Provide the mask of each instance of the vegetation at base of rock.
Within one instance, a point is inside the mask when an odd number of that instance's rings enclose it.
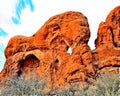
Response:
[[[23,76],[24,77],[20,77],[16,74],[11,80],[6,80],[3,85],[4,85],[4,87],[1,91],[1,95],[4,96],[42,96],[40,95],[44,96],[45,95],[44,90],[45,86],[45,82],[44,78],[40,79],[39,79],[35,76],[34,76],[31,78],[27,78]]]
[[[97,82],[95,82],[96,89],[96,93],[100,95],[98,96],[119,96],[120,94],[120,78],[118,73],[118,75],[114,74],[105,73],[107,74],[102,74],[98,80],[97,78]]]
[[[77,84],[79,83],[74,83],[69,85],[71,86],[68,88],[64,87],[60,88],[53,88],[49,91],[45,90],[46,89],[46,85],[45,78],[39,79],[35,76],[34,76],[31,78],[27,78],[23,77],[21,78],[18,76],[17,75],[12,78],[12,80],[10,80],[4,83],[4,89],[1,90],[1,92],[0,96],[119,96],[120,94],[119,78],[119,74],[111,74],[108,73],[100,75],[99,76],[93,84],[86,87],[82,87]]]
[[[101,74],[96,80],[93,85],[89,85],[88,87],[81,87],[77,85],[73,87],[74,86],[70,86],[70,87],[69,89],[63,88],[62,89],[58,91],[57,96],[119,96],[120,94],[120,87],[119,89],[120,85],[119,74],[112,74],[112,75],[108,73],[104,73],[106,74]],[[75,87],[76,89],[73,88]]]

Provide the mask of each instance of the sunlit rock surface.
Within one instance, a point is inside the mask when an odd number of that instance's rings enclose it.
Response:
[[[120,63],[120,6],[117,7],[111,11],[107,17],[105,22],[100,23],[99,27],[98,32],[97,38],[95,42],[96,47],[95,50],[91,51],[93,52],[94,59],[95,58],[94,62],[97,66],[100,72],[110,71],[113,72],[111,71],[117,72],[119,71]]]
[[[110,12],[110,13],[107,17],[105,22],[100,23],[100,25],[98,31],[97,39],[95,41],[96,48],[93,50],[91,50],[87,43],[88,43],[90,36],[90,31],[88,21],[87,19],[82,13],[78,12],[69,11],[52,17],[34,34],[30,37],[22,36],[16,36],[10,39],[6,48],[5,51],[6,62],[2,71],[0,74],[0,81],[4,80],[6,78],[10,78],[17,73],[20,76],[25,75],[29,77],[35,74],[38,76],[42,76],[42,75],[46,76],[46,78],[50,86],[64,86],[69,84],[70,83],[79,82],[84,84],[85,82],[87,83],[92,81],[99,73],[103,73],[106,71],[114,72],[118,72],[118,67],[120,67],[120,39],[119,41],[120,33],[120,5]]]

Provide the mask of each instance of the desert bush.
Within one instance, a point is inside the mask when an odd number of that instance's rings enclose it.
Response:
[[[101,74],[96,80],[93,85],[90,85],[86,87],[83,87],[79,86],[79,83],[75,83],[71,84],[71,82],[69,88],[64,87],[57,89],[59,88],[52,88],[50,92],[47,92],[44,90],[46,86],[45,78],[39,79],[35,76],[34,76],[31,78],[27,78],[23,77],[21,78],[18,76],[17,75],[12,78],[13,79],[8,81],[4,84],[5,86],[5,88],[1,91],[1,95],[0,96],[119,96],[120,94],[120,93],[119,74],[111,74],[107,73],[105,74]]]
[[[96,90],[95,91],[96,96],[98,95],[99,96],[119,96],[120,94],[120,89],[119,91],[120,87],[120,81],[119,74],[115,74],[105,73],[106,74],[101,74],[100,79],[99,77],[95,83]]]
[[[81,87],[78,85],[76,86],[79,86],[74,88],[72,85],[70,88],[66,88],[64,87],[56,91],[58,92],[55,93],[58,93],[54,96],[94,96],[94,93],[92,89],[90,87],[89,89],[86,87]]]
[[[60,89],[57,91],[55,96],[119,96],[120,94],[120,81],[119,74],[114,74],[104,73],[106,74],[102,74],[98,77],[100,78],[97,78],[93,85],[89,85],[88,87],[82,87],[78,85],[76,86],[78,87],[72,86],[71,86],[68,88],[64,88],[64,87]]]
[[[31,78],[26,78],[25,76],[21,77],[20,77],[16,74],[11,80],[7,80],[4,84],[4,89],[1,90],[1,96],[45,96],[46,92],[45,94],[44,90],[46,84],[44,79],[39,79],[35,76],[34,76]]]

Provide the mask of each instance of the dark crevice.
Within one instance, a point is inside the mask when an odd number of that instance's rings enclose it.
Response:
[[[37,57],[32,54],[31,54],[27,56],[26,56],[25,60],[21,60],[19,63],[19,71],[17,72],[19,76],[21,75],[25,67],[26,68],[35,68],[39,67],[39,63],[40,63],[39,59],[37,59]]]
[[[23,64],[24,60],[21,60],[18,65],[19,65],[19,71],[17,73],[19,77],[22,73]]]
[[[87,49],[86,51],[81,54],[83,55],[89,52]]]
[[[115,65],[110,64],[99,68],[101,70],[107,67],[120,67],[120,66],[116,64],[117,65]]]
[[[68,45],[67,48],[67,52],[69,48],[69,47]]]
[[[104,68],[113,66],[110,64],[109,65],[103,66],[98,69],[101,70]]]
[[[59,60],[57,59],[56,58],[55,63],[59,63]]]
[[[110,26],[110,31],[112,35],[112,38],[113,44],[116,48],[117,47],[116,43],[114,41],[114,37],[113,30]]]
[[[79,70],[80,69],[77,69],[75,70],[69,74],[73,75],[76,74]]]
[[[80,61],[81,59],[81,65],[84,65],[83,59],[81,57]]]
[[[116,65],[118,64],[114,65],[112,66],[114,67],[120,67],[120,65]]]

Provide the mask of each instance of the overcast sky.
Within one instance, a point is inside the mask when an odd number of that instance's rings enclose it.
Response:
[[[119,5],[120,5],[120,0],[0,0],[0,71],[5,61],[5,59],[3,55],[4,48],[5,48],[7,44],[9,39],[13,36],[18,35],[23,35],[30,36],[36,32],[50,17],[60,13],[62,13],[66,11],[78,11],[83,13],[88,19],[88,20],[90,27],[91,32],[91,36],[89,44],[92,50],[93,48],[94,50],[94,41],[96,37],[98,26],[101,21],[105,21],[105,19],[109,12],[114,8]]]

